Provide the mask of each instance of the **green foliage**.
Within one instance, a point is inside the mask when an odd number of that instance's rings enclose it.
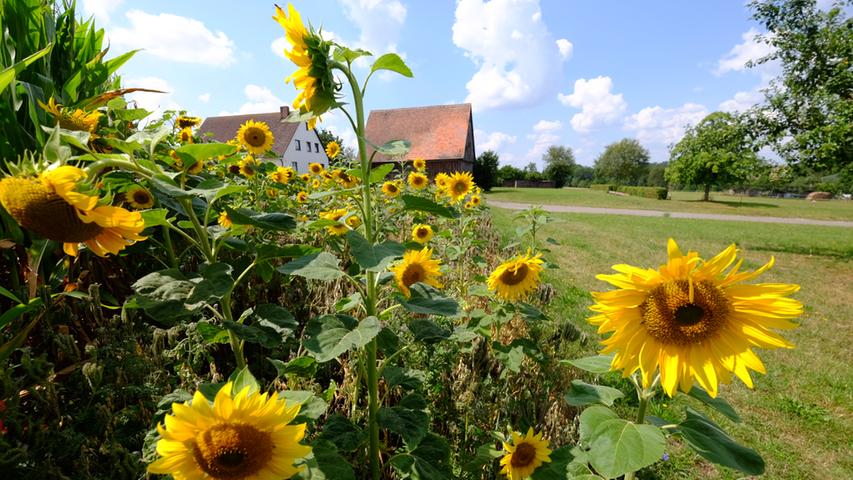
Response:
[[[648,198],[652,198],[660,200],[666,200],[668,196],[668,189],[661,187],[624,186],[616,187],[617,191],[630,195],[635,196]]]
[[[492,187],[497,185],[499,177],[498,167],[499,161],[498,154],[488,149],[475,159],[473,167],[473,177],[476,184],[485,191],[491,191]]]
[[[595,174],[598,179],[621,185],[641,185],[647,176],[649,167],[649,152],[635,139],[625,139],[609,144],[604,151],[595,161]]]
[[[757,164],[757,160],[749,130],[741,118],[727,112],[715,112],[706,117],[696,125],[689,128],[682,139],[671,150],[671,158],[665,174],[668,182],[683,185],[704,185],[705,193],[704,200],[708,201],[711,186],[727,186],[750,174]]]
[[[517,168],[510,165],[505,165],[500,167],[498,171],[500,182],[510,181],[515,180],[522,180],[525,178],[525,174],[522,170]]]
[[[574,154],[570,147],[551,145],[543,156],[543,160],[546,165],[544,172],[545,177],[555,182],[555,188],[563,188],[570,180],[576,166]]]
[[[592,184],[588,187],[593,190],[607,192],[616,190],[617,187],[615,185],[607,184]]]

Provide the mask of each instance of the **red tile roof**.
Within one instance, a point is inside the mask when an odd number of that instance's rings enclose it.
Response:
[[[212,133],[215,140],[225,142],[234,138],[241,125],[250,120],[265,122],[269,127],[275,139],[271,150],[279,156],[284,154],[297,128],[305,123],[297,123],[285,122],[281,119],[288,117],[289,107],[281,107],[282,110],[278,112],[232,115],[206,118],[199,128],[199,132],[203,137],[205,133]]]
[[[458,104],[379,110],[371,110],[366,127],[366,138],[378,146],[393,140],[408,140],[411,144],[411,151],[406,155],[406,159],[422,158],[426,160],[453,159],[463,159],[471,121],[471,104]],[[377,153],[375,161],[380,162],[390,160],[384,156]],[[372,154],[372,149],[368,148],[368,155]]]

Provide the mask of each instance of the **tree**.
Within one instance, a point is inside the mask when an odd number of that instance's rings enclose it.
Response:
[[[572,186],[579,187],[588,187],[592,182],[594,178],[594,169],[591,167],[577,164],[573,172],[572,181]]]
[[[704,186],[704,201],[708,201],[711,185],[727,186],[747,177],[757,164],[757,159],[753,149],[753,142],[748,129],[738,116],[724,112],[714,112],[707,116],[695,126],[689,128],[682,139],[671,149],[669,166],[665,169],[665,177],[669,182],[687,185]]]
[[[623,185],[640,185],[648,175],[649,153],[637,140],[626,138],[607,146],[602,154],[596,159],[594,168],[597,177],[607,182]]]
[[[747,65],[751,67],[773,61],[781,65],[782,73],[765,91],[767,103],[753,110],[752,120],[764,135],[764,139],[791,165],[804,172],[811,170],[827,174],[838,173],[853,180],[853,67],[853,21],[844,10],[853,4],[850,0],[836,1],[834,7],[826,11],[818,9],[814,0],[763,0],[750,3],[754,17],[768,32],[756,38],[773,47],[772,53]]]
[[[525,178],[525,172],[517,168],[510,165],[506,165],[501,167],[498,171],[500,181],[502,182],[506,181],[521,180]]]
[[[326,146],[333,141],[337,143],[342,149],[340,154],[335,158],[330,160],[330,166],[342,165],[355,157],[355,152],[351,149],[344,147],[343,139],[327,129],[321,129],[316,131],[324,150],[325,150]]]
[[[546,165],[544,172],[545,176],[555,182],[555,188],[561,188],[566,185],[571,178],[573,172],[576,164],[574,154],[570,147],[551,145],[543,156],[543,160]]]
[[[498,154],[491,150],[487,150],[474,160],[473,171],[474,182],[481,188],[486,191],[491,191],[492,187],[498,183],[498,168],[499,158]]]
[[[666,187],[667,185],[665,175],[665,171],[668,165],[667,161],[658,163],[650,163],[648,167],[648,174],[645,181],[645,185],[651,186]]]

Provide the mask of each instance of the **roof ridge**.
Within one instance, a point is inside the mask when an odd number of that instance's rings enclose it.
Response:
[[[472,104],[470,103],[462,103],[460,104],[451,104],[429,105],[425,106],[405,107],[396,108],[380,109],[374,109],[370,111],[372,112],[398,111],[405,110],[414,110],[435,108],[458,107],[467,107],[471,108]]]

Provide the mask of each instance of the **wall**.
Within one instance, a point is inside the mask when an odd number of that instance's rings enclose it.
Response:
[[[307,129],[306,123],[300,123],[297,127],[288,147],[279,163],[287,167],[293,167],[293,162],[296,162],[296,169],[298,173],[308,173],[308,163],[321,163],[325,168],[329,168],[329,160],[323,149],[321,142],[315,131]],[[319,153],[317,150],[315,146],[319,146]],[[307,147],[310,142],[310,151]],[[298,144],[300,149],[296,150]]]

